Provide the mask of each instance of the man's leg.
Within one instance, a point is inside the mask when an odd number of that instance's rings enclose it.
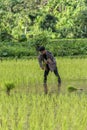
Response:
[[[44,72],[44,91],[46,95],[48,93],[47,84],[47,77],[49,73],[49,69],[46,69]]]
[[[61,83],[61,79],[59,74],[58,71],[57,66],[54,71],[54,73],[58,78],[58,91],[60,91]]]

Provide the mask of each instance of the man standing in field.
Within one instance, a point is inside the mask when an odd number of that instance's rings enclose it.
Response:
[[[43,68],[44,72],[44,91],[46,95],[48,93],[47,84],[47,77],[49,73],[49,71],[54,72],[55,76],[56,75],[58,79],[58,92],[60,89],[61,83],[61,79],[59,74],[58,71],[55,59],[51,52],[47,51],[44,46],[40,46],[42,47],[39,47],[38,52],[39,50],[40,54],[38,58],[39,64],[42,70]],[[44,62],[45,66],[43,64]]]

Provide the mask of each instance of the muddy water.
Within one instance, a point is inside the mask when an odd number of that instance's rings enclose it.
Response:
[[[78,89],[82,89],[84,90],[82,91],[87,93],[87,79],[81,79],[77,80],[63,80],[61,86],[61,92],[64,93],[68,92],[68,87],[74,87]],[[49,83],[48,86],[49,91],[55,93],[53,92],[57,92],[58,88],[57,83],[53,84],[55,83]]]
[[[83,89],[82,93],[83,92],[87,94],[87,80],[85,79],[80,79],[78,80],[62,80],[61,89],[61,93],[65,93],[64,94],[68,92],[68,87],[74,87],[78,89]],[[27,94],[31,93],[36,94],[43,94],[44,93],[44,89],[43,84],[36,84],[32,86],[32,84],[27,85],[26,87],[26,85],[18,87],[17,87],[14,89],[12,91],[13,95],[14,93],[18,93],[21,94],[19,93],[23,94],[23,93]],[[48,92],[51,93],[58,93],[58,89],[57,80],[54,84],[54,82],[48,82],[47,87],[48,85]]]

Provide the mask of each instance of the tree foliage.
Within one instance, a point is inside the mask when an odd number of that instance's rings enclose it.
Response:
[[[18,39],[20,42],[21,40],[22,35],[23,36],[25,40],[30,38],[32,35],[32,37],[36,35],[42,34],[45,31],[51,34],[52,38],[83,38],[87,37],[87,0],[74,0],[76,1],[70,0],[46,0],[4,0],[0,0],[0,40],[11,40]],[[7,36],[10,34],[11,38]]]

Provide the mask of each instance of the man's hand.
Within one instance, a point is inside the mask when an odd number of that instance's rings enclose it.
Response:
[[[45,64],[49,63],[48,62],[48,61],[44,59]]]
[[[52,63],[52,60],[50,58],[46,60],[44,59],[45,64]]]
[[[44,70],[44,67],[41,67],[42,70]]]
[[[50,58],[48,59],[47,60],[48,63],[52,63],[52,61]]]

